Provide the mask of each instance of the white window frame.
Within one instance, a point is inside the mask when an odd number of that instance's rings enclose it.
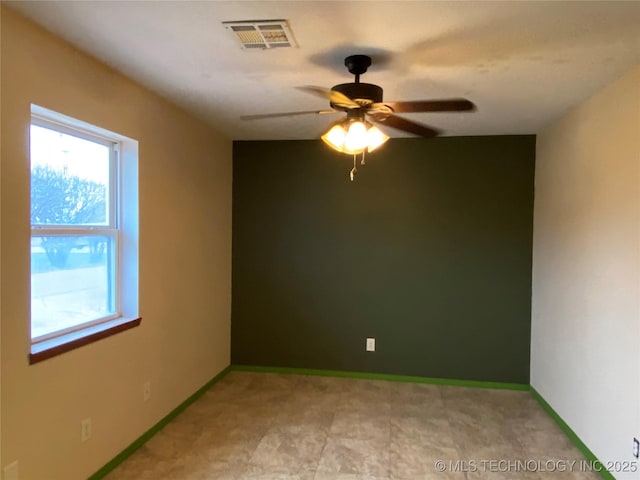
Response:
[[[138,141],[36,105],[31,104],[31,125],[37,125],[110,147],[110,177],[107,225],[31,225],[31,238],[38,236],[79,235],[83,236],[104,235],[112,238],[112,270],[111,286],[113,294],[114,313],[108,316],[90,320],[40,336],[31,338],[31,355],[49,357],[47,350],[57,349],[66,343],[75,343],[85,337],[104,338],[109,329],[116,333],[125,329],[135,320],[135,327],[141,322],[138,313]],[[31,314],[29,324],[31,332]],[[39,360],[32,359],[31,364]]]
[[[104,236],[110,238],[112,248],[110,288],[113,297],[106,300],[113,304],[114,314],[88,320],[69,327],[36,337],[32,337],[31,342],[37,343],[106,322],[120,317],[119,258],[119,239],[120,235],[119,226],[120,189],[119,176],[120,169],[119,162],[119,142],[93,133],[85,130],[76,128],[44,118],[36,114],[32,114],[31,125],[38,126],[105,146],[109,148],[109,176],[107,214],[107,225],[31,225],[31,238],[43,236],[53,237],[58,236]]]

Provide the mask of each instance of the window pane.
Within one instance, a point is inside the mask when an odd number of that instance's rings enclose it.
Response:
[[[91,236],[33,236],[31,242],[31,338],[37,337],[115,314],[113,279],[114,275],[113,242],[112,237],[99,235]]]
[[[30,136],[31,182],[31,225],[109,225],[109,213],[110,147],[105,145],[36,125],[31,125]]]

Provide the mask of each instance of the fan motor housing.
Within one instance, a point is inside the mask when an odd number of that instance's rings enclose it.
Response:
[[[333,86],[331,90],[340,92],[358,103],[362,103],[366,104],[382,102],[383,96],[383,90],[379,85],[364,83],[345,83]]]

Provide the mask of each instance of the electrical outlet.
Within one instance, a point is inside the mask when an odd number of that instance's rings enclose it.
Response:
[[[87,418],[81,421],[81,441],[84,442],[90,439],[92,435],[92,422],[91,418]]]
[[[18,462],[17,460],[3,468],[3,479],[6,480],[18,480]]]
[[[639,458],[640,456],[640,441],[636,438],[634,438],[633,441],[633,455],[637,458]]]
[[[143,385],[143,399],[145,402],[149,400],[151,396],[151,383],[150,381],[146,381]]]
[[[367,338],[366,341],[366,351],[370,352],[374,352],[375,350],[375,338]]]

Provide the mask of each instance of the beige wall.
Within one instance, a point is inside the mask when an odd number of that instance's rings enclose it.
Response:
[[[640,256],[640,66],[571,111],[540,133],[537,140],[534,229],[531,368],[531,383],[596,455],[602,461],[632,461],[632,438],[640,435]],[[637,473],[615,472],[617,479],[637,478]]]
[[[2,335],[2,466],[19,460],[20,480],[70,480],[86,478],[229,364],[230,332],[231,180],[232,172],[231,141],[138,85],[83,54],[3,7],[2,16],[2,174],[1,303]],[[29,188],[28,131],[31,102],[44,107],[138,140],[139,144],[140,244],[140,312],[143,318],[142,326],[32,366],[28,366],[29,338]],[[93,418],[93,439],[80,443],[80,421],[87,416]],[[152,399],[145,404],[142,399],[142,383],[152,381]]]

